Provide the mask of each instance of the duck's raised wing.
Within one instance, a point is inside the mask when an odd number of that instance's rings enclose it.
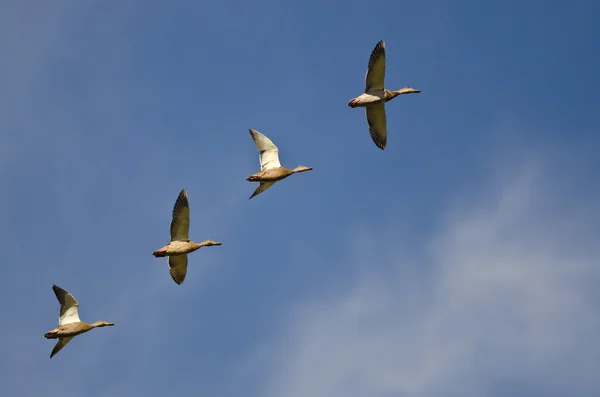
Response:
[[[172,219],[170,229],[171,241],[189,241],[190,210],[186,190],[182,189],[175,203],[172,214]]]
[[[385,41],[381,40],[376,45],[371,54],[368,65],[368,69],[365,80],[365,93],[373,89],[384,89],[384,84],[386,68]]]
[[[281,167],[279,160],[279,149],[275,146],[271,140],[261,133],[252,129],[248,129],[256,146],[258,150],[260,155],[260,159],[261,171],[266,169],[277,168]]]
[[[79,305],[76,299],[69,293],[65,290],[53,284],[53,290],[60,304],[59,326],[72,323],[79,322],[81,321],[78,315],[78,307]]]

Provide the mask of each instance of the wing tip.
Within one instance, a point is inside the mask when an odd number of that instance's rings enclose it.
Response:
[[[61,296],[64,296],[67,292],[67,291],[60,287],[54,284],[53,284],[52,288],[55,295],[59,302],[60,304],[61,302]]]
[[[258,140],[261,134],[256,130],[249,128],[249,132],[254,142],[258,149],[258,147],[259,143],[258,144]],[[260,153],[260,149],[257,150],[259,150]]]
[[[386,141],[382,141],[376,140],[375,139],[373,140],[375,144],[379,149],[384,150],[385,150],[387,143]]]
[[[377,130],[373,128],[370,128],[369,131],[373,142],[379,149],[383,150],[386,148],[387,142],[387,136],[383,137],[381,137]]]
[[[189,207],[189,205],[187,191],[186,189],[182,189],[179,194],[176,201],[175,207],[181,205]]]
[[[373,54],[376,54],[380,52],[385,52],[385,41],[383,40],[379,40],[373,50]]]
[[[387,142],[383,142],[375,139],[373,139],[374,144],[381,150],[385,150]]]
[[[171,271],[170,274],[173,281],[178,285],[182,285],[185,279],[185,276],[181,277],[173,271]]]

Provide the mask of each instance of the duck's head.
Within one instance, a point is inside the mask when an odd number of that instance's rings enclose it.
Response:
[[[223,244],[221,242],[217,242],[212,240],[207,240],[202,243],[203,246],[219,246]]]
[[[292,170],[293,173],[303,172],[308,171],[314,169],[311,167],[309,167],[301,165]]]
[[[94,323],[95,328],[96,327],[101,327],[110,326],[114,326],[114,323],[105,321],[103,320],[101,320]]]

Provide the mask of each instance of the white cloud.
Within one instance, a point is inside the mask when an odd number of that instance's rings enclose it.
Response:
[[[600,368],[600,345],[594,342],[600,322],[598,296],[593,294],[594,285],[599,281],[598,263],[600,247],[595,247],[586,234],[589,220],[598,214],[598,207],[583,206],[557,211],[555,191],[546,186],[539,167],[530,165],[520,169],[515,168],[490,189],[484,200],[468,197],[452,210],[424,255],[412,256],[407,247],[376,254],[377,259],[368,264],[358,263],[349,269],[361,269],[359,281],[336,295],[301,303],[293,308],[280,338],[261,347],[265,350],[251,360],[272,368],[265,380],[265,395],[277,397],[314,396],[440,396],[531,395],[552,392],[571,396],[600,391],[600,383],[595,376]],[[356,258],[362,261],[370,257],[371,245],[357,245]],[[561,198],[573,200],[566,191]]]

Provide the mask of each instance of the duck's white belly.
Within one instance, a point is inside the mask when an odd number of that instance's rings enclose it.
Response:
[[[377,89],[375,90],[371,90],[368,92],[361,95],[357,98],[359,103],[358,104],[359,107],[366,107],[371,106],[380,102],[384,99],[384,89]]]
[[[188,252],[192,251],[191,247],[192,248],[190,243],[186,241],[171,241],[168,246],[168,250],[169,254],[174,256],[176,255],[180,255],[190,253]]]

